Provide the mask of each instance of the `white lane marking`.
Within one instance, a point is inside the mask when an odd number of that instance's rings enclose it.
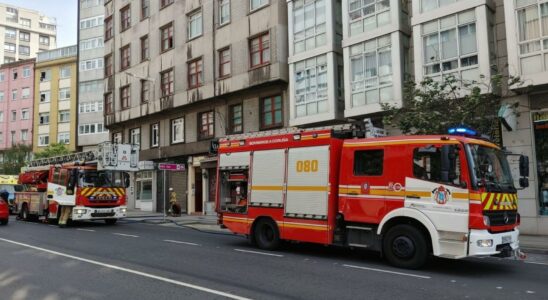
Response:
[[[137,238],[140,236],[127,234],[119,233],[114,233],[112,234],[126,237],[132,237]]]
[[[0,242],[1,241],[29,248],[48,253],[80,261],[99,266],[116,270],[133,274],[152,279],[169,283],[176,285],[193,289],[208,293],[213,294],[232,299],[243,300],[251,300],[247,298],[216,290],[192,284],[163,277],[146,273],[139,271],[118,266],[101,262],[72,255],[39,247],[15,241],[2,238],[0,238]]]
[[[78,228],[75,230],[82,231],[91,232],[95,232],[95,230],[87,229]]]
[[[249,253],[264,255],[268,256],[283,257],[283,255],[278,254],[268,253],[256,251],[247,250],[239,249],[234,249],[235,251]]]
[[[344,264],[343,267],[359,269],[373,271],[387,273],[399,275],[414,277],[424,279],[431,279],[431,277],[429,276],[419,275],[408,273],[399,272],[386,270],[373,268],[359,266],[351,265]]]
[[[548,263],[536,262],[529,261],[525,261],[524,263],[531,264],[543,265],[548,266]]]
[[[196,246],[200,246],[200,244],[193,243],[189,242],[180,241],[172,240],[164,240],[164,242],[169,242],[171,243],[182,244]]]

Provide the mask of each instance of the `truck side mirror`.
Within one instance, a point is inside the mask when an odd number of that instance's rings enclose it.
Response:
[[[519,162],[519,168],[520,176],[523,177],[529,177],[529,160],[528,156],[522,155],[520,155]]]
[[[525,188],[529,187],[529,181],[527,177],[523,177],[519,179],[519,184],[521,188]]]

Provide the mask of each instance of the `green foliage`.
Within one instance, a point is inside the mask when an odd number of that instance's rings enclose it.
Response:
[[[55,143],[51,143],[53,144],[48,145],[45,149],[39,152],[35,153],[34,158],[37,159],[46,158],[64,155],[70,153],[70,152],[66,147],[64,144]]]
[[[458,125],[467,125],[483,133],[489,134],[497,124],[497,113],[501,105],[501,97],[500,92],[504,79],[503,75],[495,75],[489,79],[481,77],[488,82],[468,81],[463,81],[451,76],[446,77],[441,83],[428,77],[418,84],[413,81],[408,81],[404,84],[403,99],[403,108],[387,103],[383,103],[382,107],[385,112],[384,123],[398,128],[405,134],[445,134],[448,128]],[[513,77],[508,80],[508,85],[515,85],[520,86],[524,83],[517,77]]]
[[[12,175],[19,175],[21,168],[25,166],[30,153],[32,152],[32,148],[28,145],[18,144],[7,150],[3,152],[4,158],[3,163],[0,163],[1,174]]]

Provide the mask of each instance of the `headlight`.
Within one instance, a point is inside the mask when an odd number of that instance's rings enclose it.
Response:
[[[490,218],[487,216],[483,216],[483,221],[485,226],[490,226]]]
[[[127,210],[126,208],[122,208],[120,209],[120,213],[121,213],[125,214]]]
[[[86,209],[75,209],[74,212],[76,214],[84,214],[86,213]]]
[[[477,243],[478,247],[492,247],[493,245],[493,240],[491,239],[487,239],[483,240],[478,240]]]

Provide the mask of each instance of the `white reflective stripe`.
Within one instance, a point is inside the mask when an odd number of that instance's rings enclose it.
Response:
[[[343,194],[339,194],[339,197],[355,198],[366,199],[386,200],[399,200],[403,201],[405,198],[406,197],[400,196],[392,196],[372,195],[355,195]]]
[[[469,202],[473,204],[482,204],[482,201],[478,200],[470,200]]]

